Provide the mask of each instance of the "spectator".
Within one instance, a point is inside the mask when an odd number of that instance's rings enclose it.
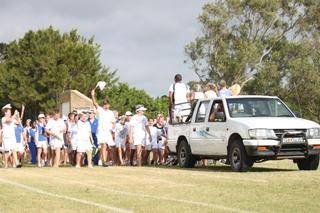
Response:
[[[102,107],[98,105],[98,104],[95,98],[95,89],[91,92],[93,103],[97,111],[99,126],[98,124],[97,134],[98,142],[100,146],[100,159],[98,165],[107,167],[106,160],[107,162],[107,144],[112,147],[113,147],[113,153],[115,150],[115,144],[112,135],[112,130],[114,129],[116,120],[114,113],[110,109],[111,105],[109,101],[107,99],[103,102]]]
[[[232,96],[232,94],[230,90],[228,89],[227,88],[226,82],[225,80],[221,80],[219,83],[220,89],[218,93],[218,96],[221,97],[227,97]]]
[[[38,123],[36,127],[35,140],[36,145],[37,149],[37,157],[38,167],[41,167],[45,165],[47,166],[48,164],[48,142],[46,133],[45,128],[46,125],[45,120],[45,115],[43,114],[39,114],[38,119]],[[40,157],[43,156],[43,158]]]
[[[147,135],[146,134],[148,133],[150,141],[152,139],[149,127],[147,118],[144,115],[144,113],[147,109],[142,105],[137,105],[136,108],[136,115],[133,116],[130,122],[130,128],[129,132],[130,138],[130,143],[135,145],[136,151],[137,161],[137,165],[140,166],[142,165],[142,149],[144,146]]]
[[[64,142],[63,135],[66,130],[66,126],[63,120],[61,119],[59,110],[56,110],[52,119],[50,119],[46,127],[46,131],[49,136],[50,134],[50,146],[52,151],[53,167],[59,167],[60,161],[60,154],[62,147],[63,149]]]
[[[208,83],[206,86],[205,99],[212,99],[216,97],[217,97],[217,86],[216,88],[215,84],[211,83]]]
[[[175,83],[170,86],[169,91],[169,108],[170,122],[171,124],[174,118],[179,122],[184,120],[184,117],[188,116],[189,112],[188,110],[184,110],[190,108],[190,104],[188,103],[188,99],[190,91],[189,87],[185,84],[182,81],[182,77],[180,74],[176,74],[174,78]]]

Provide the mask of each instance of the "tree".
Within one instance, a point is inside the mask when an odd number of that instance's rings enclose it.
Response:
[[[76,30],[71,30],[70,32],[61,34],[59,31],[50,27],[43,30],[27,32],[20,40],[13,41],[6,45],[4,61],[1,63],[2,67],[0,74],[0,87],[2,91],[1,100],[6,100],[12,102],[15,106],[19,106],[23,103],[27,105],[27,115],[34,117],[39,111],[50,111],[57,107],[57,102],[60,94],[64,91],[70,89],[76,89],[89,96],[91,90],[99,80],[103,80],[107,82],[109,86],[114,84],[118,80],[115,76],[115,71],[111,71],[100,63],[100,46],[94,42],[93,38],[87,39],[79,35]]]
[[[120,83],[112,87],[101,92],[98,92],[98,100],[101,102],[104,98],[108,98],[110,101],[112,106],[111,108],[117,110],[122,115],[129,110],[135,113],[135,105],[142,104],[148,109],[146,115],[151,118],[155,118],[158,113],[163,113],[167,116],[167,97],[159,97],[154,99],[150,96],[143,90],[139,90],[133,87],[129,87],[128,83]]]
[[[204,5],[203,11],[199,18],[201,24],[202,34],[186,46],[185,50],[193,69],[198,76],[201,82],[212,80],[217,81],[222,78],[226,79],[229,84],[237,83],[244,84],[251,79],[262,70],[265,65],[266,61],[271,60],[270,55],[283,40],[295,40],[304,37],[310,37],[310,33],[316,33],[318,24],[313,21],[317,17],[319,20],[319,2],[315,1],[293,0],[232,0],[219,0]]]

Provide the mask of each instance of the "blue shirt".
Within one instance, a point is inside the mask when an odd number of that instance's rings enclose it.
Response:
[[[218,96],[219,97],[225,97],[232,96],[232,94],[230,90],[225,88],[224,88],[220,90],[219,89]]]
[[[89,118],[88,120],[91,126],[91,130],[92,134],[96,134],[98,126],[98,119],[97,121],[96,117],[92,123]]]
[[[15,134],[17,143],[21,143],[22,141],[22,134],[24,130],[23,126],[21,124],[15,127]]]
[[[38,137],[38,141],[47,141],[47,138],[45,134],[45,126],[43,125],[38,124],[37,127]]]

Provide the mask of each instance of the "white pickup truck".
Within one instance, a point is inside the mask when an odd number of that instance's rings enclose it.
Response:
[[[218,98],[211,100],[199,100],[195,102],[191,108],[190,116],[182,123],[170,124],[168,130],[168,145],[171,152],[177,155],[179,165],[182,167],[194,167],[196,161],[203,159],[226,159],[226,163],[231,165],[232,171],[242,172],[247,171],[257,162],[262,162],[268,160],[291,159],[297,164],[300,170],[316,170],[319,164],[320,142],[320,125],[311,121],[299,118],[277,97],[263,96],[236,96],[232,97]]]

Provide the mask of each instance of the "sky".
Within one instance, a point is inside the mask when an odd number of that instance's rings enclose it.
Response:
[[[88,37],[94,36],[97,43],[101,45],[101,60],[104,65],[108,66],[113,70],[118,70],[117,74],[121,82],[126,82],[139,89],[143,89],[153,96],[160,96],[166,94],[175,74],[181,73],[185,82],[197,79],[189,64],[183,63],[187,58],[184,52],[184,47],[200,33],[200,25],[197,18],[201,12],[202,6],[209,0],[90,0],[30,0],[26,1],[20,0],[0,0],[0,42],[8,42],[20,38],[29,30],[36,30],[46,28],[51,25],[62,32],[66,32],[76,28],[81,35]]]

